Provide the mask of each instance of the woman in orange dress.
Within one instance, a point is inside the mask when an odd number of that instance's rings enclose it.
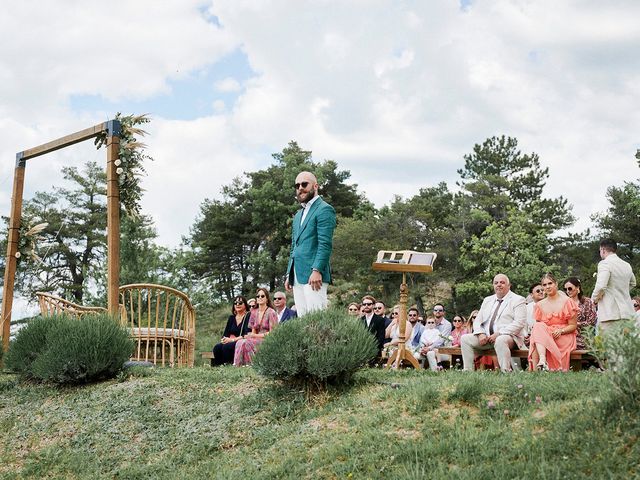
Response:
[[[545,370],[556,370],[569,371],[570,354],[576,347],[577,316],[579,309],[575,301],[558,290],[558,285],[556,279],[548,273],[542,277],[541,284],[547,296],[535,304],[533,313],[535,322],[531,331],[529,361],[530,369]]]

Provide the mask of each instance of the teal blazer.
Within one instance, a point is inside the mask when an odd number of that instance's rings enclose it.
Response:
[[[294,284],[294,269],[299,283],[307,284],[313,269],[317,269],[322,275],[323,283],[329,283],[331,279],[330,258],[332,251],[333,234],[336,226],[336,214],[334,208],[320,198],[312,204],[303,224],[300,225],[303,209],[299,210],[293,218],[292,239],[287,271],[290,286]]]

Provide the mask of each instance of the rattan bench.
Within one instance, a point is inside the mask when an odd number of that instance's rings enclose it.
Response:
[[[195,353],[195,311],[187,295],[173,288],[151,284],[131,284],[120,287],[120,311],[122,324],[129,328],[132,336],[137,344],[132,360],[147,361],[164,366],[193,366]]]
[[[52,294],[44,292],[36,292],[37,297],[41,314],[44,316],[50,316],[60,314],[65,314],[80,317],[89,314],[107,313],[107,309],[102,307],[93,307],[80,305],[67,300]]]

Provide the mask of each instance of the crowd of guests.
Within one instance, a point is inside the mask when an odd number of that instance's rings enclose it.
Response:
[[[463,369],[470,370],[483,366],[508,371],[519,368],[518,362],[511,357],[511,349],[528,349],[528,368],[532,370],[568,370],[571,351],[586,349],[586,330],[603,329],[617,320],[605,309],[598,310],[595,302],[602,300],[602,294],[598,293],[598,281],[592,298],[585,295],[581,281],[575,277],[570,277],[560,284],[552,274],[548,273],[530,287],[526,299],[512,291],[507,275],[497,274],[493,280],[494,294],[485,298],[478,310],[473,310],[467,318],[456,312],[448,321],[444,304],[436,303],[428,314],[414,306],[408,307],[404,326],[401,325],[401,308],[398,304],[388,309],[384,303],[367,294],[358,302],[348,303],[347,313],[366,327],[376,340],[380,359],[391,358],[404,337],[406,349],[425,367],[435,371],[441,369],[443,364],[451,363],[451,358],[438,350],[444,346],[461,347]],[[272,300],[267,289],[259,287],[254,298],[235,297],[221,341],[213,347],[213,365],[232,364],[238,366],[249,364],[263,339],[279,324],[296,317],[295,306],[288,309],[286,293],[279,291],[275,293]],[[640,326],[640,297],[631,298],[636,321]],[[630,299],[627,293],[622,305]]]

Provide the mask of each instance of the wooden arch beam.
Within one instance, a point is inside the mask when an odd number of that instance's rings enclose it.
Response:
[[[94,138],[104,133],[107,133],[107,211],[108,309],[114,315],[118,310],[118,294],[120,261],[119,256],[120,248],[119,187],[115,162],[118,158],[121,132],[121,122],[114,119],[17,153],[16,158],[9,225],[1,316],[2,348],[6,352],[9,346],[10,326],[12,311],[18,247],[20,232],[26,161],[33,158]]]

